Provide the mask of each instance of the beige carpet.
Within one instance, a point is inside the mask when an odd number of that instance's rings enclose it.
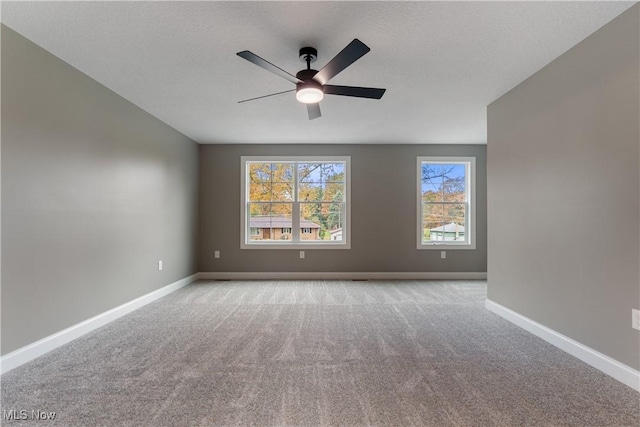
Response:
[[[10,410],[27,412],[29,420],[3,421],[3,425],[74,426],[207,426],[211,425],[270,426],[640,426],[640,394],[485,310],[486,283],[426,281],[369,282],[335,281],[201,281],[178,291],[1,377],[3,416]],[[57,413],[54,421],[31,420],[32,410]]]

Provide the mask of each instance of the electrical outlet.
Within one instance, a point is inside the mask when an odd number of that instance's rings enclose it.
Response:
[[[305,251],[300,251],[299,255],[300,259],[304,259],[305,257]]]
[[[441,251],[441,259],[446,259],[446,251]]]
[[[632,309],[632,327],[635,329],[640,330],[640,310],[634,309]]]
[[[158,271],[162,271],[163,269],[163,262],[164,261],[160,260],[158,262]]]
[[[220,251],[216,250],[214,253],[214,258],[218,259],[219,257],[220,259]]]

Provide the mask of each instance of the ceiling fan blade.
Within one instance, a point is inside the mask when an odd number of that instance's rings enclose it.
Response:
[[[376,88],[360,87],[346,86],[326,85],[322,88],[325,94],[348,96],[365,98],[376,99],[380,99],[383,95],[387,89]]]
[[[312,120],[321,117],[321,113],[319,103],[314,103],[312,104],[307,104],[307,108],[308,112],[309,120]]]
[[[293,92],[297,89],[292,89],[290,90],[284,91],[271,94],[257,97],[238,101],[238,103],[242,103],[256,100],[264,98],[282,94],[292,92]]]
[[[314,76],[314,79],[318,80],[321,84],[325,84],[327,82],[357,60],[370,51],[370,48],[363,43],[359,39],[355,39],[339,53]]]
[[[300,83],[301,80],[282,69],[249,51],[243,51],[237,53],[237,55],[260,67],[277,75],[293,83]]]

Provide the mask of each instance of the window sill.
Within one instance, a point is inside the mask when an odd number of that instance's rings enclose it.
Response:
[[[348,243],[249,243],[241,243],[240,249],[248,249],[271,250],[273,249],[278,250],[282,249],[295,250],[326,249],[340,250],[341,249],[351,249],[350,244]]]
[[[458,244],[442,243],[419,243],[417,247],[418,250],[475,250],[476,248],[475,244],[471,243]]]

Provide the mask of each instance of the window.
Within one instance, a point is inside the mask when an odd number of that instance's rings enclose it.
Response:
[[[349,201],[349,187],[350,157],[250,157],[242,156],[241,161],[241,204],[241,249],[268,248],[282,249],[287,248],[329,248],[346,249],[350,248],[349,231],[350,210]],[[257,236],[253,230],[259,230]]]
[[[417,166],[417,235],[417,249],[475,249],[475,158],[463,157],[418,157]]]

